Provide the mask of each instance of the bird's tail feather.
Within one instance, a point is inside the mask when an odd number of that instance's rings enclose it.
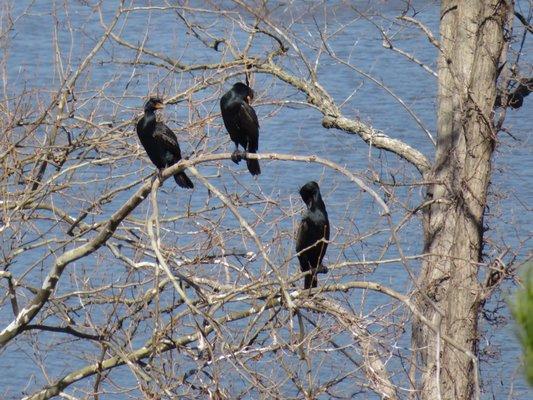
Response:
[[[192,182],[188,176],[183,171],[174,175],[174,178],[179,187],[190,189],[194,188],[194,186]]]
[[[249,159],[245,162],[247,162],[247,166],[250,173],[255,176],[261,174],[261,171],[260,166],[258,160],[253,159]]]

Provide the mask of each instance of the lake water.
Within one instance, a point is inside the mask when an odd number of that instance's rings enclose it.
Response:
[[[109,141],[102,140],[108,123],[114,127],[139,115],[144,97],[155,92],[167,98],[183,91],[203,76],[216,79],[223,76],[217,71],[178,73],[142,63],[155,60],[108,41],[97,54],[88,70],[79,77],[76,88],[76,116],[102,125],[95,127],[73,118],[66,121],[74,138],[84,135],[98,144],[86,154],[91,157],[112,158],[112,163],[79,167],[56,182],[69,182],[69,189],[43,197],[43,202],[52,203],[74,217],[105,192],[149,175],[154,169],[139,149],[132,123],[109,135]],[[284,277],[295,272],[292,236],[302,208],[297,188],[309,180],[319,181],[329,213],[334,239],[327,252],[328,264],[352,260],[378,260],[389,237],[385,220],[371,197],[338,173],[317,164],[273,161],[261,161],[262,175],[254,181],[243,166],[226,161],[197,167],[218,188],[241,203],[256,202],[238,210],[253,225]],[[62,74],[69,74],[90,51],[103,32],[97,13],[85,1],[57,2],[7,1],[3,6],[2,33],[12,19],[14,27],[3,36],[3,107],[8,97],[10,111],[21,98],[21,108],[44,108],[58,88]],[[305,12],[314,2],[299,2],[290,5],[272,1],[272,20],[282,21],[285,28],[291,27],[306,55],[311,56],[321,39],[316,26],[330,34],[330,49],[399,95],[435,137],[436,78],[383,46],[376,24],[395,32],[394,19],[405,5],[402,1],[355,2],[356,7],[367,16],[363,17],[347,5],[316,6]],[[385,198],[383,191],[372,182],[374,177],[397,182],[415,182],[420,179],[414,169],[393,155],[370,150],[357,136],[321,127],[322,114],[298,103],[306,99],[282,82],[260,74],[254,76],[255,106],[261,123],[260,151],[285,154],[318,155],[348,168]],[[532,98],[520,110],[509,110],[505,125],[514,137],[500,133],[491,190],[486,253],[493,258],[504,245],[516,249],[518,260],[526,258],[531,222],[530,204],[533,197],[531,144]],[[185,193],[168,180],[159,194],[160,218],[176,218],[162,226],[162,242],[183,248],[183,260],[229,250],[258,252],[254,242],[241,236],[238,224],[229,212],[220,210],[221,203],[194,179],[196,190]],[[346,117],[357,118],[418,149],[432,159],[435,148],[415,120],[385,89],[323,54],[317,72],[321,85],[339,102]],[[14,399],[33,392],[65,374],[83,366],[100,350],[62,335],[31,333],[11,342],[0,355],[0,398]],[[533,394],[524,382],[519,365],[520,350],[505,302],[514,287],[507,285],[493,299],[487,309],[498,309],[498,323],[481,320],[483,399],[525,398]],[[134,10],[120,20],[114,32],[126,40],[166,54],[185,63],[214,63],[232,58],[230,52],[206,49],[188,32],[173,10]],[[177,132],[184,155],[233,150],[217,114],[219,97],[243,75],[238,75],[164,109],[164,120]],[[103,248],[94,256],[69,265],[55,296],[82,289],[86,283],[132,285],[126,289],[106,289],[107,294],[128,292],[133,299],[153,284],[148,270],[137,277]],[[45,236],[59,241],[15,256],[9,269],[16,277],[25,273],[25,284],[39,286],[53,261],[50,251],[64,247],[65,227],[53,220],[42,216],[31,225],[21,221],[22,233],[3,234],[3,252]],[[405,294],[413,287],[400,263],[365,269],[335,270],[320,280],[329,283],[359,279],[380,282]],[[237,13],[225,19],[209,13],[198,13],[194,19],[215,37],[232,37],[241,51],[248,36],[241,31]],[[392,311],[388,297],[355,291],[334,297],[370,319]],[[407,27],[395,35],[395,44],[434,69],[437,52],[417,29]],[[390,202],[396,224],[406,215],[401,205],[414,207],[422,201],[422,189],[399,187],[393,191],[398,202]],[[420,221],[413,217],[400,232],[400,241],[405,255],[420,254],[422,246]],[[78,304],[78,311],[70,316],[80,325],[105,325],[109,307]],[[131,188],[91,211],[85,223],[103,221],[137,190]],[[418,18],[437,34],[439,18],[438,3],[414,2]],[[184,272],[232,283],[237,274],[209,263]],[[145,225],[151,209],[146,200],[126,223],[149,246]],[[110,374],[117,384],[104,386],[114,393],[101,398],[126,398],[117,387],[135,384],[135,379],[125,367]],[[369,329],[380,333],[401,354],[409,345],[409,333],[386,336],[374,320]],[[253,279],[273,279],[263,262],[239,260]],[[45,126],[19,152],[30,155],[37,150],[50,126]],[[282,62],[289,72],[306,77],[292,49]],[[153,326],[144,321],[130,346],[140,346],[152,333]],[[60,304],[44,311],[47,325],[62,324]],[[523,75],[531,75],[531,40],[522,48]],[[1,304],[0,323],[2,329],[13,318],[7,295]],[[333,377],[339,370],[338,360],[314,360]],[[72,386],[65,392],[83,396],[78,390],[91,390],[92,378]],[[104,2],[103,19],[108,24],[113,17],[117,2]],[[258,53],[274,46],[267,37],[261,37],[252,49]],[[138,249],[125,247],[122,254],[138,261],[146,259]],[[215,207],[196,219],[185,214],[206,207]],[[395,245],[381,255],[386,259],[399,256]],[[355,383],[339,384],[346,398]],[[389,363],[392,371],[403,371],[398,358]],[[21,188],[11,181],[3,193],[13,193]],[[180,374],[196,365],[190,360],[182,364]],[[219,243],[209,243],[209,231],[216,231]],[[175,299],[168,292],[160,301],[170,305]],[[350,335],[336,337],[340,344],[350,344]],[[187,7],[207,7],[205,2],[187,2]],[[517,2],[517,8],[527,15],[527,2]],[[39,113],[28,111],[23,120],[33,120]],[[19,302],[24,303],[30,295],[21,290]],[[243,305],[230,305],[222,311],[239,310]],[[214,2],[228,11],[232,3]],[[79,160],[73,157],[65,166],[79,165]],[[400,373],[393,381],[406,387]],[[286,362],[296,364],[300,361],[292,354]],[[54,44],[56,37],[61,56],[57,58]],[[414,260],[408,266],[415,271],[420,265]],[[113,310],[115,318],[128,308]],[[195,331],[190,327],[184,327],[180,334]],[[257,365],[268,369],[272,360]],[[125,7],[145,6],[143,1]],[[66,143],[66,135],[61,133],[60,143]],[[286,391],[297,397],[294,387]],[[406,317],[400,312],[395,323]],[[160,7],[167,3],[149,2]],[[46,176],[56,173],[51,167]],[[360,398],[373,398],[371,393]]]

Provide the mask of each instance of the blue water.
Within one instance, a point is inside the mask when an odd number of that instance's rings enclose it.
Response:
[[[114,162],[99,166],[87,165],[58,178],[56,183],[69,182],[70,188],[44,196],[42,202],[53,204],[75,217],[106,193],[135,179],[148,178],[154,169],[138,146],[133,123],[115,133],[108,128],[138,117],[144,98],[152,92],[167,97],[184,91],[202,77],[221,78],[219,71],[177,73],[141,62],[157,60],[139,55],[108,40],[76,85],[76,117],[92,118],[99,128],[69,118],[66,123],[74,138],[99,139],[96,149],[76,151],[65,167],[79,165],[80,157],[95,158],[115,157]],[[263,174],[254,181],[243,164],[236,166],[228,160],[197,167],[218,189],[240,203],[239,211],[259,234],[270,257],[285,278],[297,270],[293,249],[293,237],[302,207],[297,188],[309,180],[319,181],[329,213],[334,241],[328,249],[327,264],[399,257],[394,244],[381,254],[389,236],[388,225],[374,200],[343,176],[317,164],[274,161],[261,161]],[[2,33],[8,25],[7,11],[16,24],[3,38],[6,48],[0,65],[5,68],[2,106],[14,110],[18,100],[24,101],[18,112],[25,122],[36,118],[40,110],[47,106],[58,89],[62,75],[73,72],[103,33],[97,12],[83,2],[58,3],[17,1],[4,8]],[[436,79],[418,66],[383,48],[380,34],[373,23],[394,31],[393,21],[405,5],[402,1],[355,3],[370,19],[363,18],[346,5],[313,7],[305,13],[304,2],[291,8],[278,1],[271,18],[292,27],[304,52],[313,59],[313,47],[321,44],[316,25],[330,34],[345,26],[329,39],[331,50],[380,82],[403,100],[435,137]],[[321,127],[322,114],[296,102],[305,102],[302,95],[268,75],[254,75],[255,105],[261,124],[260,151],[288,154],[317,155],[343,165],[384,197],[383,189],[373,183],[375,176],[387,181],[414,182],[420,179],[414,168],[393,155],[371,150],[357,136]],[[525,258],[532,219],[528,206],[533,196],[530,128],[533,122],[531,100],[521,110],[508,112],[506,126],[516,138],[500,133],[491,190],[487,254],[493,258],[504,245],[513,248],[519,260]],[[159,193],[159,209],[162,220],[161,240],[165,246],[179,248],[175,261],[222,255],[222,251],[257,252],[255,243],[243,235],[234,217],[196,179],[194,192],[180,190],[169,180]],[[155,284],[153,269],[132,270],[114,257],[108,248],[101,248],[96,255],[69,265],[54,296],[60,299],[33,321],[62,326],[62,305],[77,309],[69,315],[79,327],[102,326],[115,322],[129,311],[127,305],[91,304],[74,297],[64,300],[61,296],[90,286],[103,286],[102,295],[136,299]],[[0,355],[0,398],[19,398],[97,359],[100,347],[65,335],[32,332],[13,340]],[[349,118],[358,118],[374,127],[419,149],[431,159],[435,148],[417,123],[395,99],[381,87],[323,54],[317,72],[320,81]],[[505,303],[513,287],[509,285],[490,302],[489,309],[500,307],[498,324],[481,320],[483,398],[525,398],[529,393],[519,367],[520,350]],[[120,19],[114,32],[135,45],[140,44],[185,63],[213,63],[232,59],[231,52],[208,50],[192,37],[172,10],[135,11]],[[164,120],[176,131],[184,154],[230,151],[232,147],[218,116],[218,99],[241,75],[197,93],[163,111]],[[349,309],[373,322],[367,327],[387,344],[381,349],[396,383],[407,388],[404,368],[398,356],[408,356],[409,333],[384,327],[392,322],[399,325],[409,316],[383,296],[356,290],[331,296]],[[58,241],[15,257],[8,269],[17,277],[25,273],[24,284],[39,287],[55,257],[51,251],[64,252],[66,227],[46,211],[36,212],[40,217],[32,223],[18,222],[3,234],[3,253],[42,236]],[[255,261],[228,255],[228,262],[248,272],[248,277],[211,262],[182,266],[180,274],[215,278],[226,284],[244,284],[274,277],[260,255]],[[403,265],[395,263],[374,267],[350,267],[319,277],[325,283],[358,280],[376,281],[407,294],[412,286]],[[151,245],[145,227],[152,208],[145,200],[117,230],[127,236],[126,226],[140,238],[133,248],[115,238],[123,254],[136,262],[153,260],[141,251]],[[137,329],[130,342],[118,334],[112,343],[131,349],[139,348],[154,333],[153,303],[139,313],[139,318],[124,321],[123,331]],[[407,27],[395,36],[395,43],[434,69],[437,52],[417,29]],[[193,21],[208,28],[213,38],[234,35],[236,46],[242,50],[247,41],[235,17],[224,19],[208,13],[198,13]],[[316,373],[313,379],[322,384],[357,368],[341,356],[324,350],[312,360]],[[110,372],[111,381],[104,384],[104,399],[139,398],[135,377],[126,366]],[[248,363],[248,367],[280,383],[286,396],[302,397],[272,355]],[[400,203],[389,203],[396,224],[406,215],[402,205],[412,208],[422,201],[422,188],[395,187],[394,194]],[[356,360],[360,360],[352,337],[330,319],[307,312],[309,318],[332,328],[319,333],[345,346]],[[398,234],[405,255],[418,255],[423,247],[419,220],[412,218]],[[237,376],[230,360],[210,369],[234,397],[247,386],[247,381]],[[357,393],[367,382],[361,372],[335,385],[330,395],[375,399],[373,392]],[[136,191],[135,186],[91,210],[84,223],[100,222],[110,215]],[[437,34],[439,17],[437,4],[416,2],[417,17]],[[176,377],[199,365],[182,350],[160,368],[174,368]],[[42,128],[18,150],[29,155],[39,150],[50,125]],[[306,382],[306,366],[294,353],[284,352],[284,362]],[[292,74],[306,77],[292,50],[281,62]],[[70,386],[65,392],[82,397],[85,390],[92,391],[93,377]],[[13,317],[8,297],[1,298],[0,323],[2,329]],[[177,336],[195,331],[192,318],[183,318],[173,333]],[[245,326],[240,321],[228,325],[227,339],[233,335],[236,345]],[[161,296],[161,310],[178,300],[170,286]],[[270,39],[259,36],[253,52],[263,52],[273,47]],[[230,303],[214,315],[221,316],[254,303]],[[107,24],[114,17],[116,1],[104,4],[103,17]],[[531,43],[525,43],[522,65],[531,65]],[[269,345],[272,340],[268,332],[259,336],[256,346]],[[32,293],[19,289],[19,302],[24,305]],[[281,340],[291,340],[290,330],[278,327]],[[332,346],[319,338],[315,344],[323,350]],[[7,138],[12,141],[26,129],[19,128]],[[7,191],[11,193],[22,188],[12,181]],[[416,273],[419,263],[411,260],[407,266]],[[54,41],[57,36],[60,60],[55,55]],[[234,10],[232,3],[221,2],[223,9]],[[66,133],[60,132],[59,143],[66,143]],[[294,103],[281,107],[278,102],[290,100]],[[205,6],[204,2],[191,2],[190,6]],[[126,7],[147,5],[142,1]],[[258,321],[266,324],[268,313]],[[57,172],[49,167],[47,177]],[[196,218],[187,214],[202,211]],[[170,317],[163,313],[162,324]]]

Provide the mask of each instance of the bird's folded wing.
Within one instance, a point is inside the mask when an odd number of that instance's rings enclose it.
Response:
[[[259,134],[259,124],[257,116],[254,109],[249,105],[243,101],[239,111],[238,125],[240,130],[246,135],[248,142],[247,151],[255,152],[258,150]]]
[[[259,126],[258,118],[254,109],[247,103],[243,102],[241,105],[239,114],[242,127],[246,129],[253,130],[258,130]]]
[[[161,146],[177,156],[181,158],[181,154],[179,145],[176,136],[166,125],[159,123],[153,135],[155,141]]]
[[[308,224],[306,220],[302,219],[301,223],[300,223],[296,237],[296,251],[299,252],[303,249],[307,247],[305,243],[304,242],[306,234],[309,228],[308,229]]]

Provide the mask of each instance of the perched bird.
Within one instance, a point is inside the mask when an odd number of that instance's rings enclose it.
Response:
[[[258,149],[259,135],[259,124],[257,116],[254,109],[249,104],[254,96],[253,90],[246,84],[238,82],[221,98],[220,104],[223,121],[232,141],[235,143],[235,150],[232,155],[232,160],[238,164],[241,159],[238,149],[239,144],[243,147],[246,152],[252,153],[256,153]],[[253,175],[259,175],[261,172],[258,160],[252,160],[248,159],[247,164],[249,172]]]
[[[321,196],[320,190],[318,185],[315,181],[310,181],[300,188],[300,194],[307,207],[299,226],[296,241],[296,249],[298,256],[300,267],[303,272],[311,270],[311,274],[305,276],[304,288],[307,289],[317,286],[317,273],[328,273],[328,268],[322,265],[322,261],[327,249],[330,236],[330,228],[327,211]]]
[[[162,122],[157,122],[155,112],[158,109],[164,108],[163,100],[156,98],[150,98],[146,103],[144,107],[144,115],[138,122],[136,127],[138,136],[147,154],[154,165],[159,169],[160,174],[161,170],[174,164],[181,160],[181,151],[176,136],[172,130]],[[194,188],[193,184],[184,171],[174,174],[174,179],[179,186],[183,188]]]

